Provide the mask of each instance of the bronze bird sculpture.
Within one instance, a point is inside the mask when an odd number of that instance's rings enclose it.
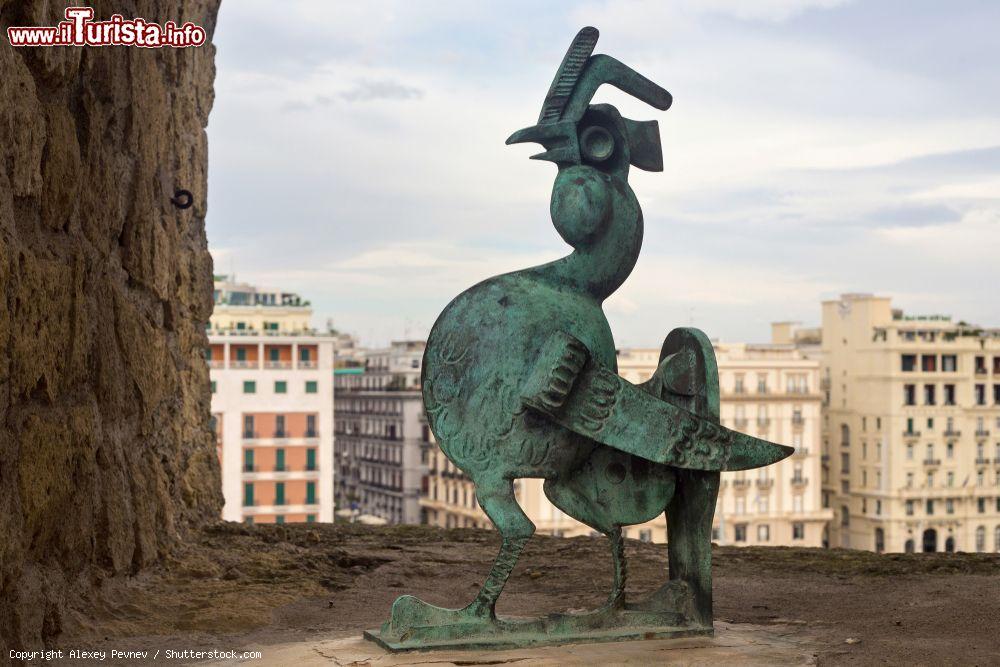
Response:
[[[617,376],[615,343],[601,303],[626,281],[638,259],[643,233],[642,211],[627,179],[630,166],[661,172],[662,156],[657,122],[625,119],[613,105],[590,103],[597,87],[608,83],[662,111],[673,103],[669,92],[608,55],[593,55],[599,32],[589,26],[576,35],[546,96],[537,124],[514,133],[506,143],[538,142],[547,150],[532,157],[558,165],[549,208],[554,227],[574,251],[557,261],[487,279],[457,296],[441,313],[428,338],[422,369],[423,398],[429,424],[444,454],[475,483],[477,501],[502,535],[500,551],[476,598],[462,609],[444,609],[405,595],[395,602],[390,621],[371,637],[394,649],[435,645],[481,645],[469,638],[507,636],[516,645],[612,626],[657,625],[711,627],[710,582],[705,583],[705,512],[710,530],[720,470],[738,470],[767,465],[788,456],[793,450],[726,429],[718,424],[718,389],[714,353],[704,333],[680,328],[667,337],[657,374],[644,385],[634,385]],[[519,624],[495,617],[495,603],[535,527],[516,502],[513,479],[543,477],[545,494],[560,510],[610,537],[614,582],[606,605],[589,616],[552,618]],[[671,576],[688,583],[668,586],[642,603],[625,602],[625,560],[620,526],[646,522],[666,510],[671,528]]]

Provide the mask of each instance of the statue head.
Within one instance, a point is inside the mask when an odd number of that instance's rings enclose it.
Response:
[[[608,83],[660,110],[666,110],[672,103],[672,96],[664,89],[612,57],[601,54],[592,56],[599,34],[596,28],[586,26],[576,35],[558,70],[543,104],[537,125],[514,132],[507,140],[507,144],[533,142],[542,144],[547,150],[531,158],[555,162],[561,169],[578,165],[588,165],[606,173],[626,178],[630,164],[648,171],[660,171],[664,168],[657,121],[636,121],[623,117],[614,106],[607,104],[589,104],[600,85]]]

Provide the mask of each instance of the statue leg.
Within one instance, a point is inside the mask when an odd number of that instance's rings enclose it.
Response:
[[[668,531],[669,577],[671,581],[683,581],[691,592],[693,621],[698,625],[712,627],[713,622],[712,599],[711,554],[712,522],[719,489],[720,473],[686,470],[678,470],[676,492],[666,510]]]
[[[627,580],[627,564],[621,527],[616,527],[610,532],[606,533],[610,541],[613,564],[613,589],[606,606],[613,607],[623,607],[625,600],[625,588]]]
[[[466,607],[459,609],[443,608],[428,604],[411,595],[403,595],[394,602],[387,630],[397,636],[414,627],[488,623],[495,620],[495,605],[517,561],[524,546],[535,530],[534,526],[517,503],[513,490],[512,479],[481,479],[476,481],[476,494],[480,505],[503,537],[500,550],[487,577],[475,599]]]

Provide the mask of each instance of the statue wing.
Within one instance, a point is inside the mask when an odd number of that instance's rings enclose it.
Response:
[[[627,381],[595,361],[583,343],[565,332],[555,332],[546,343],[521,393],[522,403],[564,427],[613,448],[658,463],[680,468],[714,471],[744,470],[769,465],[790,456],[794,449],[734,431],[665,401]]]

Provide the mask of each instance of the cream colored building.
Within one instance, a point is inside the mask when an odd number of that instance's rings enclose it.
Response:
[[[1000,330],[987,330],[939,315],[911,316],[892,308],[889,297],[845,293],[840,299],[823,302],[822,322],[823,354],[823,385],[828,405],[824,430],[825,494],[837,517],[831,524],[831,545],[879,551],[1000,551]]]
[[[796,447],[796,455],[764,470],[744,473],[725,473],[715,516],[715,539],[721,543],[743,545],[751,544],[821,546],[824,530],[833,513],[821,507],[819,442],[820,426],[819,363],[798,349],[794,341],[783,344],[716,344],[720,375],[722,421],[726,426]],[[489,521],[478,507],[471,482],[445,458],[425,430],[428,479],[423,502],[426,522],[444,527],[489,526]],[[591,529],[571,519],[549,503],[542,491],[542,479],[518,479],[515,488],[519,503],[541,534],[570,536],[591,534]],[[659,349],[629,349],[618,351],[619,374],[634,383],[645,381],[656,370]],[[625,535],[647,541],[664,542],[667,534],[663,515],[645,525],[625,527]]]
[[[312,309],[296,295],[222,280],[216,282],[214,311],[210,321],[206,356],[210,368],[212,412],[221,466],[224,499],[223,518],[227,520],[262,523],[333,522],[333,371],[337,346],[342,337],[311,330]]]

